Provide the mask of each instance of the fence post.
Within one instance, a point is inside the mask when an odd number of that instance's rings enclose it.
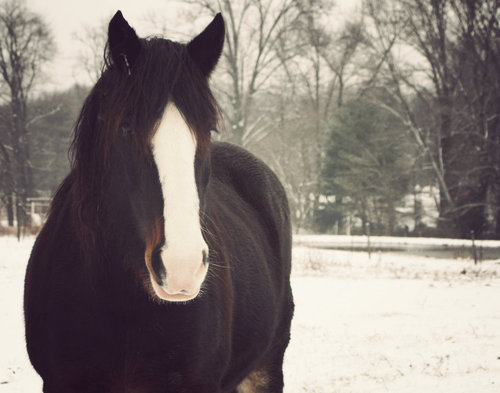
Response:
[[[474,264],[477,265],[477,255],[475,243],[475,235],[474,230],[471,230],[470,233],[471,233],[472,247],[473,256],[474,260]]]
[[[370,240],[371,232],[371,225],[369,221],[367,224],[367,248],[369,259],[371,259],[371,238]]]

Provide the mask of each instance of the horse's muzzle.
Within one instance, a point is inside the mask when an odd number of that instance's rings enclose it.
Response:
[[[158,258],[155,259],[152,265],[155,274],[150,274],[153,288],[155,293],[160,299],[168,301],[186,301],[191,300],[198,296],[202,284],[206,276],[208,269],[208,250],[203,249],[197,259],[192,256],[188,258],[184,255],[176,255],[171,253],[167,250],[162,251]]]

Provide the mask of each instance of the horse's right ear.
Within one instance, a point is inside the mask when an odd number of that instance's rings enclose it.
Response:
[[[121,70],[131,75],[131,69],[135,63],[139,55],[141,48],[140,40],[134,30],[123,17],[121,11],[117,11],[116,13],[109,23],[108,32],[108,49],[113,63]]]
[[[223,49],[225,34],[225,24],[222,16],[219,12],[210,24],[206,27],[204,31],[194,38],[187,46],[188,53],[198,66],[204,75],[209,76],[218,61]]]

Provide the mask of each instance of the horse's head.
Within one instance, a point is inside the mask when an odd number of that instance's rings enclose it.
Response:
[[[202,231],[205,194],[210,177],[209,146],[211,130],[215,129],[218,118],[217,106],[208,86],[208,78],[221,54],[224,38],[224,21],[219,13],[203,32],[186,45],[159,38],[140,39],[118,11],[109,24],[106,69],[87,99],[77,125],[74,146],[74,169],[77,174],[77,202],[82,220],[86,221],[85,214],[96,214],[96,220],[104,237],[122,250],[127,269],[138,273],[146,289],[153,298],[171,301],[187,301],[197,296],[208,270],[209,250]]]

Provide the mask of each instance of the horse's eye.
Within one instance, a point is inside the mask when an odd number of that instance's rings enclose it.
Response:
[[[134,130],[132,128],[129,124],[125,123],[126,124],[122,124],[120,128],[122,134],[126,136],[134,134]]]

